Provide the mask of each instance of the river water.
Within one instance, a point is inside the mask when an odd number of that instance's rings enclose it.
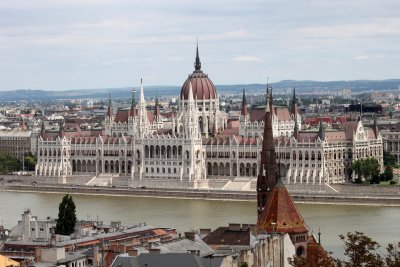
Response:
[[[132,225],[144,222],[150,225],[176,228],[180,233],[195,228],[210,228],[214,229],[219,226],[225,226],[229,223],[256,223],[256,202],[244,202],[170,199],[114,196],[75,195],[73,196],[77,209],[77,215],[79,219],[103,220],[107,224],[111,221],[120,221],[125,225]],[[343,245],[337,236],[342,233],[362,231],[385,247],[387,243],[400,241],[400,207],[358,206],[315,204],[296,204],[310,229],[316,234],[321,229],[321,242],[328,251],[332,251],[336,257],[343,257]],[[21,214],[25,208],[30,208],[33,215],[43,218],[48,216],[56,217],[58,213],[58,206],[63,196],[62,194],[34,193],[0,192],[0,221],[7,228],[12,228],[21,218]]]

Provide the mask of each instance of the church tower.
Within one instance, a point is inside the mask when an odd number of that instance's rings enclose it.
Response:
[[[257,180],[257,208],[258,218],[260,219],[261,214],[262,214],[266,204],[269,196],[276,183],[277,179],[277,169],[275,148],[273,136],[272,121],[272,114],[271,110],[272,104],[272,91],[269,89],[267,89],[266,103],[265,107],[266,107],[264,119],[264,129],[261,156],[260,169],[259,174]]]

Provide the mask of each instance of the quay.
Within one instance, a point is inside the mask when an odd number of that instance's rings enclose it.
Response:
[[[5,191],[24,192],[47,193],[63,193],[89,195],[120,196],[141,197],[187,199],[218,200],[227,201],[256,201],[256,191],[234,191],[206,189],[175,189],[153,188],[140,188],[118,187],[114,186],[110,187],[91,186],[64,184],[41,184],[37,185],[27,184],[16,184],[6,185],[4,184],[0,186],[0,190]],[[300,203],[355,205],[400,206],[400,201],[399,186],[396,187],[397,194],[394,190],[391,194],[386,193],[382,193],[378,190],[361,190],[350,185],[341,185],[342,192],[333,193],[310,191],[292,191],[291,195],[295,202]],[[353,189],[357,190],[359,193],[352,193]]]

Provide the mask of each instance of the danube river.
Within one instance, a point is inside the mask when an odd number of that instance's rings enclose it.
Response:
[[[100,220],[106,223],[118,220],[127,226],[145,222],[150,225],[176,228],[180,233],[195,228],[210,228],[214,229],[219,226],[224,226],[230,223],[256,223],[256,202],[248,202],[218,201],[146,198],[115,196],[94,196],[74,195],[78,218],[83,219]],[[360,206],[309,204],[297,204],[299,209],[309,227],[316,234],[321,229],[321,241],[327,250],[332,252],[340,258],[343,253],[343,246],[338,237],[339,234],[357,230],[365,233],[383,245],[389,242],[400,242],[400,207]],[[56,217],[58,212],[58,205],[62,198],[63,194],[0,192],[0,218],[3,225],[7,228],[13,227],[21,217],[23,210],[27,208],[31,209],[33,215],[43,218],[48,216]]]

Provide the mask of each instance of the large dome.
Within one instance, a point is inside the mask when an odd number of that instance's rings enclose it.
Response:
[[[216,99],[217,97],[216,89],[212,81],[208,77],[208,75],[203,73],[201,69],[201,63],[199,58],[198,47],[196,53],[195,70],[187,79],[184,83],[182,87],[180,97],[184,100],[188,99],[190,87],[189,83],[192,83],[193,97],[198,100],[205,100]]]

